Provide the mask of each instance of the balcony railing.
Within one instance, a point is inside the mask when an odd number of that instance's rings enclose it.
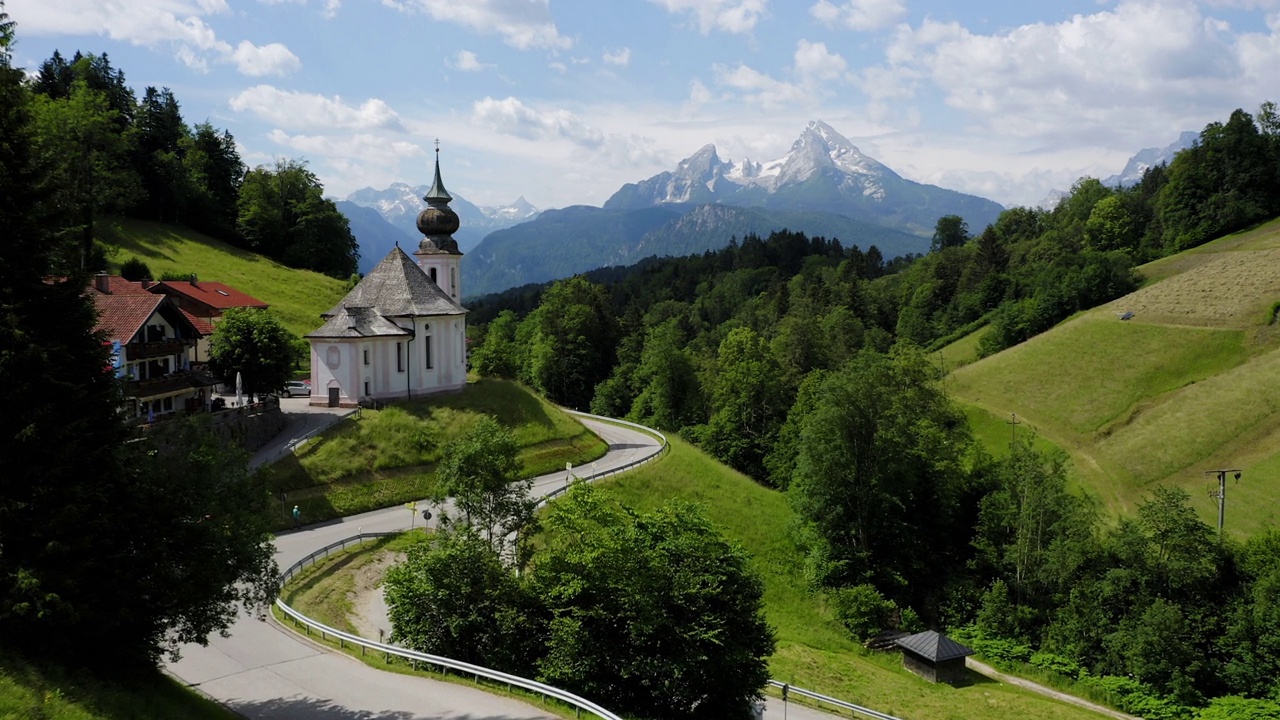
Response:
[[[185,371],[177,371],[161,377],[129,381],[126,385],[126,392],[128,396],[141,399],[178,392],[182,390],[210,386],[217,383],[205,373]]]
[[[187,349],[195,346],[196,340],[176,339],[167,339],[163,341],[132,343],[125,346],[125,356],[127,360],[133,361],[157,357],[177,355]]]

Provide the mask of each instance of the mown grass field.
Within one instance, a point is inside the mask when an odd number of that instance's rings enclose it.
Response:
[[[401,402],[380,410],[363,410],[335,426],[268,468],[267,488],[281,500],[277,522],[281,528],[293,523],[286,510],[297,504],[307,523],[395,505],[429,496],[434,487],[434,468],[445,446],[486,413],[510,430],[520,450],[518,458],[525,476],[534,476],[562,469],[567,461],[577,465],[599,458],[608,450],[605,443],[572,418],[517,384],[500,380],[485,379],[468,384],[464,391]]]
[[[320,314],[335,305],[345,294],[345,282],[314,272],[294,269],[181,226],[119,218],[102,224],[99,237],[113,249],[109,259],[113,272],[118,272],[119,266],[133,256],[145,262],[157,277],[164,273],[196,273],[199,279],[225,283],[267,303],[285,327],[300,337],[318,328],[321,323]]]
[[[94,679],[79,671],[30,662],[0,646],[0,718],[18,720],[170,720],[177,718],[196,720],[235,720],[239,716],[212,702],[156,671],[145,677],[135,677],[126,682]]]
[[[1188,490],[1203,519],[1216,525],[1217,508],[1208,492],[1217,482],[1204,471],[1240,467],[1243,479],[1228,488],[1227,531],[1244,536],[1280,520],[1274,501],[1280,490],[1280,385],[1280,329],[1272,321],[1270,310],[1280,298],[1280,220],[1141,267],[1147,280],[1139,291],[1078,316],[1031,340],[963,367],[955,360],[966,352],[963,339],[938,355],[950,360],[946,387],[968,410],[977,436],[994,452],[1009,441],[987,417],[1008,419],[1014,412],[1047,442],[1068,451],[1078,483],[1096,494],[1114,514],[1130,514],[1158,483],[1176,484]],[[1125,310],[1135,314],[1128,322],[1118,318]]]

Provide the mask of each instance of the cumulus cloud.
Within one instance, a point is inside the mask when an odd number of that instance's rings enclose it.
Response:
[[[1275,32],[1234,35],[1226,23],[1202,13],[1195,4],[1174,0],[1166,2],[1122,2],[1111,9],[1058,22],[1029,24],[983,36],[955,23],[941,23],[926,19],[919,27],[899,26],[887,50],[885,66],[860,75],[860,85],[878,99],[901,93],[901,87],[930,82],[941,92],[947,104],[972,116],[994,131],[1022,137],[1084,139],[1101,132],[1113,133],[1150,128],[1156,118],[1163,126],[1193,128],[1207,117],[1221,117],[1234,106],[1252,107],[1280,84],[1280,43]]]
[[[241,41],[230,57],[241,73],[249,76],[284,75],[300,69],[301,61],[284,44],[273,43],[258,47],[246,40]]]
[[[766,110],[778,110],[793,107],[798,104],[809,104],[812,100],[811,92],[798,85],[779,80],[740,63],[735,68],[717,64],[713,66],[717,84],[734,91],[747,101],[759,105]]]
[[[841,26],[860,31],[870,31],[887,27],[899,20],[906,14],[905,0],[849,0],[838,6],[828,0],[820,0],[809,9],[811,15],[829,26]]]
[[[629,47],[624,47],[615,52],[605,52],[602,57],[602,61],[606,64],[624,66],[628,66],[631,56],[631,51]]]
[[[473,117],[476,122],[500,133],[531,140],[547,140],[562,139],[584,148],[595,149],[602,146],[604,138],[601,132],[590,127],[571,112],[561,109],[540,111],[530,107],[513,97],[500,100],[487,97],[473,104]]]
[[[548,0],[523,0],[519,2],[508,0],[468,0],[461,2],[454,0],[383,0],[383,4],[404,12],[421,12],[438,21],[456,23],[483,34],[496,33],[502,37],[505,43],[518,49],[544,48],[553,50],[570,48],[573,43],[572,39],[562,36],[552,20]]]
[[[732,33],[746,33],[752,31],[766,10],[768,0],[650,0],[672,13],[688,13],[694,17],[702,34],[707,35],[712,29]]]
[[[478,59],[475,53],[467,50],[460,50],[452,60],[451,65],[455,69],[468,72],[478,72],[495,66],[493,64],[481,63]]]
[[[847,63],[838,53],[829,52],[825,44],[821,42],[815,43],[800,39],[794,54],[794,69],[799,77],[812,81],[826,81],[835,79],[844,75],[848,68]]]
[[[269,85],[257,85],[243,91],[231,99],[229,107],[238,112],[249,112],[280,127],[365,130],[380,129],[401,132],[405,130],[397,113],[381,99],[371,98],[356,106],[347,105],[339,96],[327,97],[321,95],[281,90]]]
[[[98,0],[11,0],[7,3],[9,12],[19,22],[24,33],[56,35],[106,35],[112,39],[144,47],[171,46],[177,59],[189,67],[201,72],[207,71],[210,60],[235,65],[241,73],[253,76],[289,73],[301,68],[301,62],[284,44],[276,43],[259,46],[244,40],[234,47],[220,38],[202,17],[229,11],[225,0],[130,0],[126,2],[102,2]]]

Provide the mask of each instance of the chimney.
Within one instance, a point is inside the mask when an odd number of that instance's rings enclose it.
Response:
[[[194,273],[192,273],[189,279],[189,284],[194,287],[198,287],[197,280],[197,275]]]
[[[150,279],[142,279],[140,282],[141,287],[144,289],[150,289],[152,282]]]
[[[94,275],[94,288],[99,292],[103,294],[110,294],[110,276],[104,272],[100,272]]]

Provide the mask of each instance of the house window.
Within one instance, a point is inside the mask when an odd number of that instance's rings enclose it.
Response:
[[[369,350],[364,348],[363,353],[363,364],[367,367],[370,363]]]
[[[426,369],[433,369],[432,335],[424,335],[425,345],[424,343]]]
[[[397,372],[404,372],[403,342],[396,342],[396,350]]]
[[[455,275],[456,268],[450,266],[450,272],[451,294],[456,297],[456,273]]]
[[[371,396],[370,387],[370,382],[366,380],[364,383],[364,396]]]
[[[433,283],[437,283],[437,268],[432,266],[429,270],[429,274],[431,279]]]

